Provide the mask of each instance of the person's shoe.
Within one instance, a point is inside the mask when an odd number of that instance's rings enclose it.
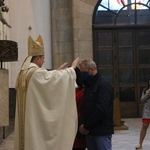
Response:
[[[142,146],[140,145],[139,145],[134,148],[137,150],[142,150]]]

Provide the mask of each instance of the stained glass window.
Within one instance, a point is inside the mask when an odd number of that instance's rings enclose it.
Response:
[[[149,7],[149,0],[102,0],[102,1],[98,9],[98,10],[102,10],[106,11],[108,9],[117,11],[115,10],[119,10],[123,7],[128,5],[132,3],[137,3],[136,5],[136,9],[148,9],[148,8],[144,6],[144,5],[148,5]],[[133,4],[131,8],[132,9],[134,10],[135,8],[135,4]],[[143,5],[141,5],[141,4],[145,4]],[[126,10],[128,8],[127,6]]]
[[[136,24],[148,24],[150,21],[150,10],[149,12],[150,6],[150,0],[101,0],[103,1],[99,2],[96,12],[95,18],[94,20],[94,24],[103,25],[107,24],[108,25],[114,25],[131,24],[129,25]]]

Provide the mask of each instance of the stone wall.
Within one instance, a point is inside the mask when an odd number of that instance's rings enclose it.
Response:
[[[72,4],[71,0],[51,0],[51,11],[52,33],[52,60],[53,68],[57,68],[58,66],[66,61],[71,62],[73,58],[73,52],[72,54],[73,46],[73,39],[72,20],[72,10],[71,8]]]
[[[74,52],[74,56],[76,57],[78,56],[82,58],[89,57],[89,58],[93,58],[93,50],[92,33],[92,24],[93,12],[97,2],[97,0],[73,0],[73,34]]]
[[[93,53],[92,32],[92,22],[93,12],[98,0],[51,0],[51,14],[52,14],[51,18],[52,26],[52,44],[53,68],[56,68],[61,64],[66,61],[70,62],[75,58],[79,56],[79,57],[83,58],[88,57],[93,58]]]

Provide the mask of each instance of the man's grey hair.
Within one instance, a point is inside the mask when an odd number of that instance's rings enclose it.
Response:
[[[96,64],[93,60],[89,58],[85,58],[85,59],[80,60],[79,65],[80,68],[81,64],[84,64],[87,68],[91,69],[89,68],[97,69],[97,65]]]

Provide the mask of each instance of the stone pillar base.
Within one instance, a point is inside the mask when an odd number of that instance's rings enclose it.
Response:
[[[114,129],[117,130],[128,130],[128,127],[125,125],[123,124],[126,122],[122,121],[121,120],[121,114],[120,107],[120,103],[119,99],[116,98],[114,101]]]
[[[9,124],[9,86],[8,81],[9,79],[8,74],[8,70],[4,69],[0,69],[0,86],[1,84],[0,89],[0,127],[4,126],[8,126]]]
[[[15,118],[15,114],[16,102],[16,92],[15,88],[9,88],[9,126],[4,126],[3,129],[3,137],[4,139],[10,134],[14,131]]]
[[[0,127],[0,143],[2,143],[3,139],[3,127]]]

